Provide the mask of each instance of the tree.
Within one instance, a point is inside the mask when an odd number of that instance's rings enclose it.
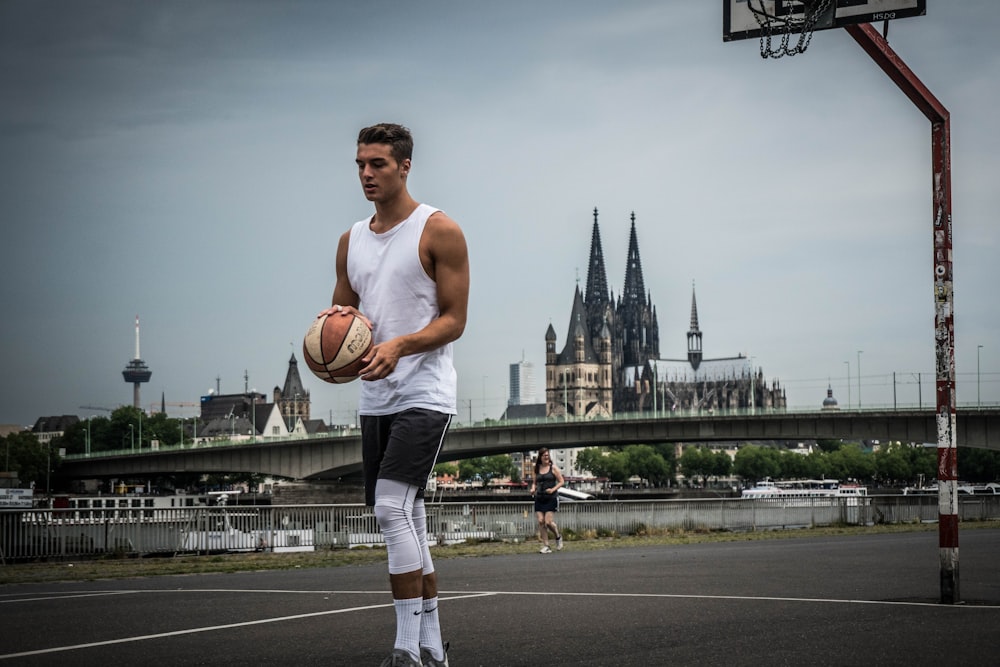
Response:
[[[977,483],[984,483],[997,481],[1000,477],[1000,452],[989,450],[967,447],[959,447],[957,454],[958,473],[960,479]]]
[[[716,477],[726,477],[730,475],[733,467],[733,460],[726,451],[718,450],[713,453],[713,459],[710,471],[710,474]]]
[[[922,479],[925,481],[936,479],[937,475],[937,451],[935,447],[925,447],[920,444],[912,444],[905,447],[904,451],[909,462],[911,479],[916,481]]]
[[[908,484],[914,477],[911,471],[910,461],[905,450],[908,446],[898,442],[893,442],[873,453],[873,460],[875,468],[875,479],[887,485],[901,484]]]
[[[819,449],[824,452],[829,453],[836,451],[844,444],[842,440],[834,439],[817,439],[816,444]]]
[[[623,452],[609,450],[602,448],[587,448],[580,451],[577,456],[577,467],[588,471],[595,476],[622,483],[626,481],[630,475],[627,458]]]
[[[734,471],[738,476],[747,481],[754,481],[781,476],[781,469],[778,452],[772,448],[755,445],[745,445],[738,450],[734,460]]]
[[[459,477],[465,481],[480,480],[486,485],[494,478],[510,477],[515,471],[515,467],[510,456],[505,454],[467,459],[459,461]]]
[[[249,492],[255,493],[259,491],[267,476],[261,473],[242,472],[229,475],[229,482],[240,484],[245,484]]]
[[[659,443],[651,445],[655,452],[661,457],[668,467],[670,476],[673,477],[677,471],[677,466],[676,449],[674,443]]]
[[[180,443],[180,420],[168,417],[166,413],[159,412],[143,418],[142,427],[142,447],[146,448],[151,447],[152,441],[157,440],[161,446],[172,446]]]
[[[86,452],[87,429],[87,421],[80,421],[67,427],[61,436],[53,439],[53,444],[58,448],[63,448],[67,454],[82,454]]]
[[[873,478],[875,471],[875,466],[872,458],[864,453],[858,444],[850,444],[842,447],[838,450],[827,455],[828,471],[832,477],[842,480],[846,479],[869,480]]]
[[[790,450],[781,450],[779,460],[781,467],[780,477],[787,479],[822,479],[828,475],[828,453],[821,451],[814,451],[806,455]]]
[[[17,473],[20,484],[25,487],[33,484],[37,487],[45,487],[51,478],[51,472],[57,468],[61,460],[57,448],[51,443],[47,445],[42,445],[33,433],[25,431],[10,434],[3,439],[4,449],[4,455],[10,470]]]
[[[711,452],[703,447],[693,446],[688,446],[683,451],[679,461],[680,468],[686,478],[691,481],[695,480],[696,476],[701,476],[704,484],[710,474],[714,474],[713,470],[716,464],[715,458]]]
[[[107,440],[107,450],[130,450],[137,445],[141,448],[140,435],[140,423],[143,418],[141,410],[132,406],[122,406],[112,412],[109,427],[106,434]]]
[[[80,436],[74,435],[74,442],[79,442],[79,438],[83,439],[84,449],[78,451],[75,444],[73,449],[66,448],[74,453],[85,451],[85,447],[89,427],[90,452],[108,451],[121,448],[121,443],[113,444],[111,434],[111,422],[108,417],[98,416],[79,422]]]
[[[626,457],[627,469],[632,475],[637,475],[642,478],[648,480],[652,486],[664,486],[669,484],[673,474],[672,467],[655,448],[649,445],[632,445],[625,448],[624,453]]]
[[[444,463],[438,463],[433,469],[435,476],[446,476],[457,477],[459,473],[459,466],[452,462],[446,462]]]

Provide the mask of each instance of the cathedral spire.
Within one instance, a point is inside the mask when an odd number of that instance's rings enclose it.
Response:
[[[603,304],[609,302],[608,286],[598,222],[598,210],[595,206],[593,213],[593,222],[591,246],[585,296],[585,301],[588,305]]]
[[[631,227],[623,295],[623,299],[626,304],[643,304],[647,298],[639,253],[635,222],[635,212],[631,213]]]
[[[690,330],[695,333],[699,330],[696,298],[695,291],[695,284],[692,280],[692,299],[690,321]]]
[[[692,281],[692,299],[690,329],[687,334],[688,342],[688,358],[693,370],[697,371],[702,360],[702,334],[699,329],[696,298],[694,281]]]

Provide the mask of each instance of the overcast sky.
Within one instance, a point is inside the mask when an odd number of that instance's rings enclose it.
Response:
[[[447,212],[465,228],[473,268],[469,325],[456,350],[461,419],[499,416],[507,401],[509,364],[526,359],[544,388],[544,333],[551,322],[563,347],[576,282],[585,283],[594,207],[598,209],[610,289],[621,293],[631,215],[634,211],[645,281],[659,318],[661,356],[685,357],[692,284],[696,286],[705,357],[746,355],[786,387],[790,406],[820,405],[829,382],[844,405],[849,370],[856,404],[859,355],[863,403],[934,403],[930,124],[843,29],[819,32],[803,56],[764,61],[756,40],[723,43],[720,0],[492,2],[179,2],[0,0],[0,343],[0,423],[32,424],[40,415],[105,414],[82,406],[116,407],[133,401],[120,372],[135,355],[134,316],[141,317],[141,356],[153,372],[141,402],[195,403],[217,384],[224,394],[254,389],[268,393],[282,384],[293,352],[312,400],[312,415],[340,423],[352,420],[357,387],[327,385],[310,375],[301,358],[301,339],[315,314],[331,302],[336,240],[351,223],[370,214],[353,163],[358,128],[380,121],[401,122],[416,136],[410,193]],[[891,22],[888,42],[951,113],[958,402],[982,401],[1000,402],[999,132],[1000,6],[993,0],[931,1],[927,16]],[[172,415],[191,416],[196,409],[167,406]]]

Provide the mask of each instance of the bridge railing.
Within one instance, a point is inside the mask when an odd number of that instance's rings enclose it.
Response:
[[[596,421],[626,421],[672,419],[747,417],[763,417],[769,415],[797,415],[824,414],[823,410],[812,407],[793,407],[789,408],[736,408],[724,410],[698,409],[672,410],[661,410],[657,412],[620,412],[610,417],[593,419],[580,417],[532,417],[516,419],[505,419],[470,422],[453,421],[451,428],[458,430],[474,428],[504,428],[550,424],[584,423]],[[126,448],[79,454],[67,454],[63,458],[70,461],[136,455],[145,455],[155,452],[173,452],[197,449],[308,441],[360,437],[362,431],[358,428],[339,428],[326,433],[264,437],[238,436],[227,438],[205,439],[173,445],[159,445],[154,451],[149,448]],[[872,405],[861,408],[846,408],[836,412],[842,414],[917,413],[929,410],[934,406],[900,405],[896,406]],[[965,406],[963,410],[995,410],[996,406]]]
[[[531,426],[612,421],[635,421],[703,418],[707,420],[740,417],[764,417],[770,415],[802,415],[825,414],[853,415],[902,414],[918,414],[933,410],[933,405],[879,405],[874,404],[858,408],[843,408],[832,413],[813,407],[709,409],[662,410],[655,412],[622,412],[606,418],[540,417],[462,422],[456,419],[450,427],[455,430]],[[87,454],[67,454],[63,458],[67,460],[81,460],[108,457],[121,457],[133,455],[147,455],[153,452],[165,453],[197,449],[255,445],[360,437],[360,428],[339,428],[333,431],[323,433],[269,437],[240,436],[197,441],[174,445],[159,445],[156,450],[127,448],[94,452]],[[982,411],[995,414],[1000,404],[985,404],[959,406],[959,412]]]
[[[244,551],[298,551],[385,544],[371,509],[363,505],[245,506],[164,508],[0,510],[0,562],[122,554],[233,552]],[[936,497],[894,495],[836,499],[803,499],[792,502],[775,499],[719,499],[563,502],[557,520],[564,533],[583,537],[644,534],[659,531],[750,531],[815,526],[937,521],[938,511]],[[531,502],[428,502],[428,534],[434,544],[447,544],[471,539],[517,541],[534,539],[537,525]],[[959,503],[959,516],[964,521],[1000,519],[1000,495],[964,496]]]

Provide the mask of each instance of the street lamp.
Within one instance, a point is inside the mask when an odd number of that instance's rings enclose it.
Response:
[[[858,389],[859,407],[859,411],[861,408],[861,365],[860,356],[863,351],[859,350],[857,353],[857,371]]]
[[[47,506],[51,509],[52,505],[50,483],[51,461],[51,440],[46,440],[47,450],[46,482]]]
[[[977,346],[977,407],[981,407],[980,379],[980,352],[983,347],[981,344]]]
[[[254,387],[251,397],[251,401],[250,406],[252,417],[252,429],[251,442],[255,442],[257,433],[256,428],[256,390]],[[331,412],[331,424],[332,422],[332,410]]]
[[[652,394],[653,419],[657,418],[657,381],[656,360],[652,359],[652,387],[653,395]]]
[[[135,446],[134,433],[134,429],[132,424],[130,422],[129,426],[130,428],[130,433],[131,449],[134,453]]]
[[[91,422],[92,416],[88,416],[87,421],[87,425],[85,447],[85,454],[89,457],[91,446]]]
[[[849,360],[844,362],[847,366],[847,386],[848,398],[847,403],[848,409],[850,409],[851,403],[851,392],[850,373],[850,369]]]

